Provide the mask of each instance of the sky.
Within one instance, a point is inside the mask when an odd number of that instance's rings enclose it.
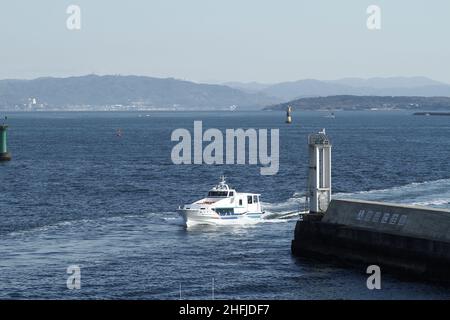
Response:
[[[0,79],[14,78],[27,79],[45,76],[62,77],[89,74],[129,74],[176,78],[200,82],[252,81],[271,83],[311,78],[326,80],[351,77],[424,76],[450,84],[450,18],[450,0],[342,0],[127,0],[38,0],[0,0]],[[68,5],[79,5],[81,12],[81,30],[69,30],[66,25]],[[368,30],[366,23],[369,16],[366,11],[369,5],[378,5],[381,11],[381,30]]]

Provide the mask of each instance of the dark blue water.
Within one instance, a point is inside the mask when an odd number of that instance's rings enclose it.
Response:
[[[284,113],[268,112],[197,113],[121,113],[9,113],[9,146],[13,156],[13,162],[0,164],[0,298],[88,298],[175,299],[182,298],[211,299],[213,277],[215,298],[269,299],[389,299],[450,298],[450,289],[437,284],[423,283],[383,274],[381,291],[368,291],[365,270],[340,267],[330,263],[291,257],[290,245],[296,220],[275,219],[251,226],[231,226],[185,229],[175,213],[177,206],[201,198],[223,173],[238,191],[260,192],[267,212],[282,214],[302,206],[307,166],[306,134],[326,128],[333,142],[333,186],[336,196],[400,202],[450,208],[450,119],[446,117],[416,117],[404,112],[340,112],[335,119],[325,118],[323,113],[295,113],[293,125],[284,125]],[[258,166],[242,166],[172,165],[170,154],[175,142],[170,141],[171,132],[178,127],[192,130],[194,120],[203,120],[203,128],[280,128],[280,170],[276,176],[261,176]],[[66,267],[78,264],[81,268],[81,290],[71,291],[66,288]],[[121,138],[115,134],[120,127],[123,133]]]

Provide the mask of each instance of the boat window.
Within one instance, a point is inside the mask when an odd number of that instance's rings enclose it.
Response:
[[[227,191],[211,191],[208,193],[208,197],[227,197],[228,193]]]
[[[234,215],[234,208],[214,208],[216,209],[212,209],[220,215],[226,216],[230,215]]]
[[[252,204],[252,196],[247,196],[247,200],[248,204]]]
[[[258,203],[258,198],[255,194],[255,196],[253,196],[253,201],[254,203]]]
[[[241,199],[239,199],[239,205],[242,206],[243,202],[242,204],[243,200]]]
[[[234,196],[234,192],[232,191],[230,192],[229,193],[230,198],[231,197]]]

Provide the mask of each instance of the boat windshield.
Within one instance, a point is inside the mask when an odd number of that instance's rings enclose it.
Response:
[[[228,196],[228,192],[226,191],[209,191],[208,193],[208,197],[226,197]]]

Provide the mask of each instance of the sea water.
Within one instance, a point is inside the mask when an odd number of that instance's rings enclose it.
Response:
[[[216,299],[450,299],[450,289],[445,286],[382,273],[382,290],[368,290],[366,286],[367,275],[364,269],[338,265],[332,262],[292,257],[290,250],[296,219],[279,219],[285,214],[304,208],[307,166],[307,135],[325,128],[332,141],[332,180],[334,197],[375,200],[450,208],[450,119],[443,117],[416,117],[407,112],[337,112],[334,120],[319,112],[294,112],[291,126],[284,123],[284,112],[229,112],[8,113],[9,147],[14,160],[0,165],[0,298],[45,298],[198,299],[210,299],[213,285]],[[280,166],[277,175],[262,176],[258,165],[174,165],[171,161],[171,150],[175,143],[170,139],[173,129],[192,127],[195,120],[202,120],[204,128],[217,128],[222,131],[235,128],[280,129]],[[195,227],[186,229],[176,212],[178,206],[202,198],[223,173],[227,178],[227,182],[239,191],[261,193],[264,209],[272,218],[253,225]],[[67,267],[80,266],[80,290],[67,289]]]

